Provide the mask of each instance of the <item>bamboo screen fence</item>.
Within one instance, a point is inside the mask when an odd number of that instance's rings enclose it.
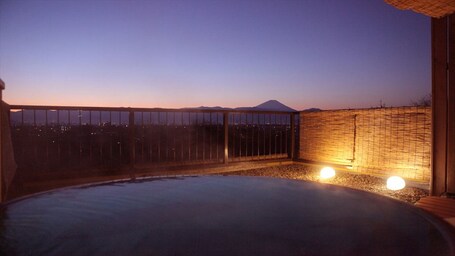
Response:
[[[386,108],[308,112],[300,112],[300,143],[299,158],[306,160],[333,164],[352,165],[354,171],[378,175],[399,175],[405,178],[426,182],[430,181],[431,119],[431,107],[400,107],[398,108]]]

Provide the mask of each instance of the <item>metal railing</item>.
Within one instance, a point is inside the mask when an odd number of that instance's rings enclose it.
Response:
[[[295,124],[298,117],[297,113],[265,111],[241,111],[202,109],[119,108],[10,105],[10,119],[15,157],[19,170],[54,172],[69,169],[116,169],[127,166],[131,168],[153,165],[165,165],[170,164],[183,165],[197,163],[225,163],[241,161],[288,158],[294,158],[297,129]]]

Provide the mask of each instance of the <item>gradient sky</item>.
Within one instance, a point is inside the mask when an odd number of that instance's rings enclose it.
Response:
[[[314,107],[329,109],[379,106],[380,100],[388,106],[402,106],[431,93],[430,18],[410,11],[400,11],[379,0],[273,0],[177,1],[135,0],[0,0],[0,78],[5,81],[4,100],[12,104],[154,107],[172,107],[222,106],[227,107],[253,106],[270,99],[275,99],[298,110]]]

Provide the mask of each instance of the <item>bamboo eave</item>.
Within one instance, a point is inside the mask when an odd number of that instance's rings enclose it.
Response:
[[[383,0],[387,3],[401,10],[409,10],[435,18],[440,18],[451,14],[455,12],[455,0]]]

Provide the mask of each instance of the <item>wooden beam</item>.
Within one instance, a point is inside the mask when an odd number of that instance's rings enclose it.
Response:
[[[448,111],[447,115],[448,127],[447,144],[448,142],[447,153],[447,192],[455,195],[455,13],[447,17],[448,23],[447,21],[448,27],[447,31],[448,33],[448,82]]]
[[[447,175],[446,171],[447,167],[447,109],[448,111],[447,99],[447,18],[439,18],[441,19],[432,18],[431,22],[432,36],[432,170],[431,189],[430,193],[437,196],[441,195],[447,191],[446,183]]]

